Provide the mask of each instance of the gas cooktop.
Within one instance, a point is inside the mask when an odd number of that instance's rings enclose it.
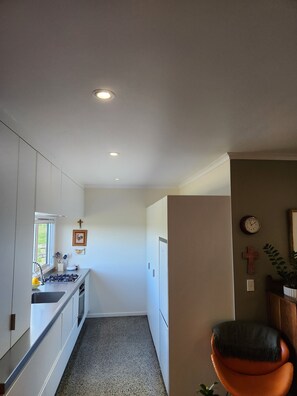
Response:
[[[72,274],[65,273],[61,274],[56,274],[45,277],[45,282],[48,283],[55,283],[60,282],[58,283],[65,282],[63,283],[70,282],[75,282],[79,277],[79,275],[77,274]]]

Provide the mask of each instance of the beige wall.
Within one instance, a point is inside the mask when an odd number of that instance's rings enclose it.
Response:
[[[212,327],[220,321],[230,320],[234,318],[233,276],[232,261],[231,214],[230,197],[206,196],[168,196],[168,231],[169,307],[170,391],[171,396],[187,396],[194,395],[198,384],[203,383],[209,384],[216,379],[210,359],[210,340]]]
[[[297,207],[297,161],[243,160],[231,160],[231,191],[232,209],[234,266],[235,286],[235,311],[237,319],[250,319],[266,321],[265,278],[267,274],[277,276],[273,268],[262,249],[266,242],[271,243],[276,246],[284,257],[288,258],[289,241],[287,213],[288,209]],[[260,232],[254,235],[247,235],[242,232],[239,227],[240,218],[249,214],[257,216],[261,223]],[[252,246],[259,252],[260,256],[256,263],[256,272],[254,276],[247,275],[246,268],[246,260],[242,260],[242,253],[248,246]],[[255,279],[255,292],[246,292],[246,279]]]

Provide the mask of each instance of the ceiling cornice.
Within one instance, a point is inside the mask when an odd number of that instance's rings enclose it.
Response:
[[[224,163],[229,160],[229,157],[227,153],[224,154],[212,162],[206,167],[192,176],[188,178],[183,182],[179,185],[179,188],[182,188],[191,183],[197,180],[203,176],[207,174]]]
[[[259,152],[229,152],[228,155],[229,156],[231,160],[238,160],[242,159],[247,160],[270,160],[289,161],[293,161],[297,160],[297,153],[279,153],[273,152],[275,153]]]

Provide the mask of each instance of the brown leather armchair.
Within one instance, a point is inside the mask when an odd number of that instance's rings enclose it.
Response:
[[[220,381],[226,390],[233,396],[284,396],[288,393],[292,383],[293,377],[293,367],[292,363],[288,362],[289,356],[289,351],[287,346],[283,339],[280,340],[281,356],[280,360],[276,361],[253,361],[240,358],[228,357],[223,356],[215,346],[214,335],[212,335],[211,341],[212,353],[211,358],[216,373]]]

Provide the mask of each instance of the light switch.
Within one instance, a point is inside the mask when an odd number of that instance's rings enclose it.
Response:
[[[247,279],[247,291],[250,292],[255,291],[254,283],[254,279]]]

